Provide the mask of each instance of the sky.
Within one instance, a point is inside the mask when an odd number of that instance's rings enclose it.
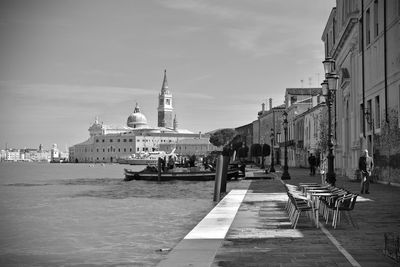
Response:
[[[85,141],[89,136],[88,129],[97,116],[106,125],[125,125],[137,102],[151,126],[157,126],[157,105],[165,68],[167,72],[168,84],[174,100],[174,111],[180,128],[203,133],[221,128],[233,128],[247,124],[257,119],[257,112],[261,110],[261,104],[272,98],[273,106],[283,105],[285,88],[321,86],[323,72],[324,47],[321,37],[330,13],[335,4],[335,0],[115,0],[67,0],[63,1],[45,0],[0,0],[0,148],[37,148],[41,143],[46,149],[56,143],[60,149]]]

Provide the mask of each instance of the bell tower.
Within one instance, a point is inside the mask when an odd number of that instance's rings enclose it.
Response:
[[[174,128],[173,127],[173,114],[172,95],[168,88],[167,78],[166,74],[166,70],[164,70],[164,77],[162,86],[161,91],[159,95],[158,116],[158,127]]]

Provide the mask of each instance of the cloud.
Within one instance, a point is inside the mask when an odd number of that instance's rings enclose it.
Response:
[[[307,10],[307,5],[303,3],[294,4],[293,8],[288,10],[285,4],[274,1],[253,1],[249,4],[241,1],[217,1],[179,0],[166,0],[159,3],[170,9],[183,10],[198,15],[200,20],[206,20],[203,24],[206,28],[211,22],[212,26],[204,30],[209,31],[216,31],[226,38],[226,42],[228,46],[237,50],[255,57],[263,57],[272,55],[283,54],[297,47],[303,45],[299,40],[308,40],[307,43],[312,43],[310,34],[314,32],[320,33],[319,25],[314,25],[313,20],[304,15],[303,10]],[[321,42],[317,38],[315,42]],[[207,17],[210,19],[203,19]]]
[[[241,15],[241,12],[228,6],[220,6],[215,4],[215,2],[212,3],[204,1],[188,0],[163,0],[159,2],[167,8],[184,10],[199,14],[200,15],[204,15],[213,16],[222,19],[233,19]]]
[[[180,94],[176,97],[179,99],[186,99],[190,98],[197,99],[214,99],[214,97],[208,94],[194,93],[186,93],[182,92],[184,93],[178,93]]]
[[[16,81],[0,81],[0,94],[3,101],[11,100],[28,100],[33,103],[39,101],[43,104],[59,103],[84,104],[96,104],[100,105],[105,104],[115,104],[135,97],[147,95],[154,95],[157,91],[153,89],[119,87],[115,86],[98,86],[78,85],[56,84],[27,84]]]

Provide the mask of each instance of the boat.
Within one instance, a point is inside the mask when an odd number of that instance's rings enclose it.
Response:
[[[213,170],[203,170],[198,167],[191,167],[189,168],[176,168],[169,170],[160,173],[160,181],[180,180],[191,181],[209,181],[215,179],[216,172]],[[154,166],[147,166],[146,168],[140,171],[134,171],[130,169],[124,169],[125,181],[138,180],[143,180],[158,181],[159,177],[157,168]],[[238,178],[239,174],[239,169],[228,169],[227,174],[227,180],[234,178]]]
[[[142,153],[133,154],[126,158],[120,158],[116,161],[120,164],[141,165],[157,165],[158,163],[158,159],[161,158],[168,158],[172,155],[175,159],[176,158],[176,154],[174,153],[175,149],[170,153],[166,153],[165,151],[157,151]]]

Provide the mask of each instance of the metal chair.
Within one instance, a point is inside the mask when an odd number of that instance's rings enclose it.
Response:
[[[350,211],[354,209],[356,201],[358,194],[348,194],[344,196],[337,199],[335,203],[334,215],[333,216],[332,226],[336,229],[338,221],[339,223],[340,221],[340,216],[342,212],[347,216],[350,222],[353,226],[353,227],[358,228],[358,226],[353,220],[351,216]]]

